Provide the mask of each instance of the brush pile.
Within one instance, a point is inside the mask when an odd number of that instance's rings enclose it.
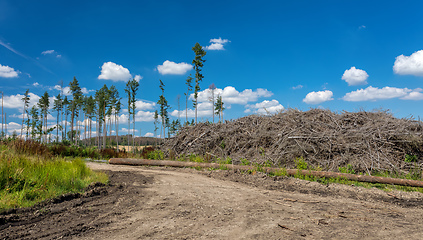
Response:
[[[294,109],[290,109],[276,115],[268,116],[252,115],[220,124],[200,123],[195,126],[183,127],[176,136],[167,140],[161,148],[166,152],[178,156],[192,154],[203,155],[206,159],[230,157],[234,164],[239,164],[243,158],[256,163],[270,162],[275,166],[291,168],[295,167],[295,158],[302,157],[312,167],[330,171],[338,171],[339,167],[346,167],[349,163],[357,172],[390,171],[403,172],[418,163],[422,163],[423,155],[423,128],[420,121],[409,119],[400,119],[393,117],[388,111],[368,111],[335,113],[329,110],[313,109],[305,112]],[[408,156],[414,156],[414,162],[404,161]]]

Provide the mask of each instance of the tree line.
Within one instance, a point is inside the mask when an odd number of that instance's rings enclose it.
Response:
[[[23,105],[22,120],[20,134],[22,138],[35,140],[45,142],[58,141],[67,142],[77,145],[81,139],[92,139],[93,122],[95,118],[95,129],[96,133],[95,142],[98,148],[106,148],[107,132],[112,137],[112,128],[114,127],[116,135],[115,141],[117,149],[119,146],[119,114],[121,113],[123,105],[118,91],[114,85],[109,88],[106,84],[95,92],[94,96],[87,96],[83,95],[82,90],[75,76],[69,84],[69,93],[64,94],[62,84],[58,95],[54,97],[53,105],[51,108],[49,99],[51,97],[47,91],[41,96],[38,102],[30,108],[29,106],[30,100],[29,89],[26,90],[22,99]],[[195,57],[192,62],[195,73],[195,79],[190,74],[186,80],[187,90],[184,94],[186,97],[186,117],[184,125],[193,125],[197,124],[198,107],[198,94],[201,89],[200,84],[204,77],[201,72],[204,65],[206,52],[200,44],[196,43],[192,49],[195,53]],[[159,109],[154,111],[154,134],[156,138],[160,122],[160,136],[165,138],[167,129],[168,137],[176,133],[181,127],[181,122],[179,118],[170,122],[169,113],[170,107],[165,97],[165,85],[162,80],[159,80],[161,93],[157,102]],[[136,107],[136,96],[140,86],[139,82],[135,78],[127,82],[124,90],[128,100],[127,104],[128,114],[128,127],[127,142],[130,146],[130,130],[132,130],[132,135],[135,136]],[[211,95],[213,122],[214,124],[214,115],[219,115],[219,122],[223,122],[223,105],[222,96],[217,96],[216,101],[214,95],[215,86],[213,83],[209,88]],[[193,106],[195,109],[195,117],[190,123],[188,120],[188,99],[192,90],[194,90]],[[56,112],[56,125],[52,127],[48,127],[47,122],[48,115],[52,113],[51,111]],[[4,136],[3,127],[3,123],[7,121],[3,117],[3,93],[2,95],[2,133]],[[70,126],[68,126],[68,118],[70,118]],[[134,138],[132,138],[132,145],[134,145]],[[196,85],[192,86],[194,80]]]

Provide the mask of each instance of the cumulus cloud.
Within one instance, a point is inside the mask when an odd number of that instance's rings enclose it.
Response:
[[[143,136],[146,137],[154,137],[154,133],[148,132]]]
[[[20,72],[14,70],[14,68],[8,66],[2,65],[0,63],[0,77],[7,78],[11,78],[18,77],[18,73]]]
[[[136,109],[141,110],[153,110],[155,108],[156,104],[157,103],[151,102],[146,102],[141,100],[137,100],[139,101],[136,101]]]
[[[423,76],[423,50],[418,50],[420,51],[415,52],[409,56],[399,55],[401,56],[396,57],[396,59],[393,68],[394,73],[402,75],[408,75]]]
[[[98,79],[110,80],[115,81],[125,81],[125,82],[132,78],[132,75],[131,75],[129,70],[121,65],[111,62],[105,62],[102,66],[101,73],[98,77]]]
[[[84,94],[88,94],[89,92],[93,92],[96,90],[88,90],[87,88],[83,87],[82,89],[81,87],[81,92]]]
[[[275,100],[267,101],[269,100],[265,100],[262,102],[250,105],[246,105],[245,107],[247,108],[244,112],[248,113],[249,112],[254,111],[254,113],[264,114],[271,113],[276,113],[281,111],[285,108],[276,100]]]
[[[333,92],[328,90],[324,90],[326,91],[311,92],[307,94],[303,101],[304,102],[308,104],[319,104],[328,101],[333,100],[332,95],[333,97]]]
[[[419,89],[418,90],[414,90],[405,96],[400,99],[407,100],[423,100],[423,93],[420,92],[423,90]]]
[[[143,78],[143,77],[139,75],[137,75],[133,78],[138,82]]]
[[[354,66],[347,70],[346,69],[342,77],[342,80],[345,80],[348,84],[350,86],[359,85],[363,85],[367,84],[367,79],[369,76],[366,72],[366,71],[360,69],[356,69]]]
[[[5,108],[18,109],[23,109],[23,103],[22,98],[24,98],[24,95],[22,94],[15,94],[17,95],[4,96],[3,101],[5,102],[3,103]],[[39,96],[33,93],[29,93],[30,100],[29,105],[29,107],[31,107],[36,104],[37,104],[40,98]]]
[[[193,68],[193,66],[189,64],[184,62],[178,63],[173,62],[168,60],[166,60],[162,65],[158,65],[157,68],[160,74],[165,75],[182,75],[184,74]]]
[[[206,50],[225,50],[223,45],[229,42],[231,42],[227,39],[223,39],[219,37],[218,39],[211,39],[210,42],[211,43],[210,45],[205,47]]]
[[[138,111],[135,115],[135,121],[138,122],[150,122],[154,121],[154,112],[146,111]]]
[[[223,89],[216,88],[214,92],[214,97],[222,96],[222,99],[225,104],[241,104],[243,105],[249,102],[255,102],[261,97],[270,97],[274,94],[266,89],[259,88],[253,91],[252,89],[246,89],[241,92],[237,91],[234,87],[228,86]],[[198,93],[198,102],[208,102],[211,96],[210,89],[206,89]],[[194,94],[191,94],[189,99],[194,100]]]
[[[212,107],[212,103],[210,102],[201,102],[198,104],[197,113],[197,117],[208,117],[212,118],[212,114],[213,112]],[[188,117],[192,118],[195,117],[195,109],[191,109],[189,108],[187,112],[185,109],[178,112],[178,110],[175,110],[170,113],[170,115],[174,117],[178,117],[179,116],[178,114],[179,112],[181,116],[186,116],[186,112],[188,113]]]
[[[68,96],[72,95],[71,91],[69,86],[67,86],[63,88],[63,95]]]
[[[346,94],[342,99],[346,101],[371,101],[387,99],[408,97],[407,96],[413,91],[410,89],[406,88],[384,87],[380,89],[370,86],[365,89],[360,89]]]

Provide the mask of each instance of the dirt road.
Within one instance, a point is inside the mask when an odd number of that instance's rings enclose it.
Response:
[[[197,171],[193,169],[181,169],[123,166],[93,163],[88,164],[92,169],[106,171],[110,174],[111,186],[94,185],[85,195],[70,195],[47,202],[33,208],[0,214],[0,239],[55,239],[59,238],[72,239],[421,239],[423,235],[423,194],[417,193],[392,192],[388,193],[379,190],[334,184],[327,185],[290,178],[273,178],[258,174],[250,175],[227,171]]]

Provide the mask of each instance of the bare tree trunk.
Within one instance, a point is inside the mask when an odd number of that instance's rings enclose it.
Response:
[[[85,144],[83,145],[88,146],[87,139],[87,115],[84,111],[84,136]]]
[[[128,113],[128,128],[127,135],[127,139],[128,153],[129,151],[130,141],[129,137],[130,133],[130,113]]]
[[[118,130],[118,125],[117,114],[115,114],[115,121],[116,137],[116,141],[117,151],[119,151],[119,145]]]
[[[186,122],[188,122],[188,116],[187,118],[188,113],[187,115],[188,107],[188,93],[186,96]]]
[[[23,127],[25,114],[26,104],[25,100],[26,101],[25,99],[24,104],[23,115],[22,119],[21,134],[21,138],[23,137],[22,133],[23,135]]]
[[[106,141],[107,133],[107,129],[106,122],[107,124],[105,112],[105,106],[104,108],[104,112],[103,110],[104,118],[103,125],[104,123],[103,130],[103,149],[106,149]]]
[[[133,152],[135,155],[135,147],[134,149],[135,145],[135,112],[134,110],[133,119],[133,134],[132,139],[133,145],[132,143],[133,148]]]
[[[5,125],[5,136],[7,136],[7,118],[6,120],[7,115],[5,111],[4,115]]]
[[[4,122],[4,116],[3,112],[4,114],[3,109],[3,91],[2,93],[2,107],[1,114],[2,128],[2,135],[4,132],[4,128],[3,130]]]

